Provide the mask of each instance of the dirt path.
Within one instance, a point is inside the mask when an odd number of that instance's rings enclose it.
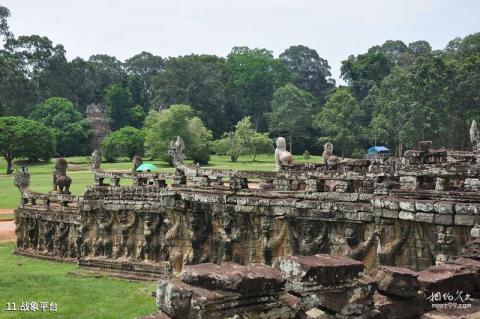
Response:
[[[0,214],[12,214],[13,216],[14,212],[14,209],[4,208],[0,208]]]
[[[3,242],[15,241],[15,225],[14,221],[0,221],[0,243]]]

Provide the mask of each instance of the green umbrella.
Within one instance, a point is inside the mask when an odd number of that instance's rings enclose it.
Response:
[[[136,171],[141,172],[149,171],[153,171],[157,170],[157,167],[155,165],[148,163],[147,163],[140,165],[136,170]]]

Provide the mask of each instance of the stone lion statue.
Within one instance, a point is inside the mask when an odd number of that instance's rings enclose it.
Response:
[[[324,151],[322,155],[324,163],[325,164],[332,165],[337,164],[341,161],[340,160],[337,156],[333,155],[333,144],[330,142],[326,142],[324,145]]]
[[[275,158],[276,164],[276,170],[279,170],[281,165],[288,165],[292,163],[293,161],[293,157],[291,153],[286,150],[286,142],[284,138],[279,136],[276,140]]]

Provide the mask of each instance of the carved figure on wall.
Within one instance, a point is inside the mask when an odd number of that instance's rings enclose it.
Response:
[[[40,249],[47,253],[52,252],[54,248],[53,237],[53,236],[55,232],[55,224],[51,221],[45,221],[43,224],[43,241],[39,248],[40,251]]]
[[[280,169],[281,165],[290,165],[293,161],[293,157],[291,153],[286,150],[286,143],[285,138],[279,136],[276,140],[275,158],[276,166],[276,170]]]
[[[245,263],[243,251],[239,251],[242,245],[237,244],[246,240],[246,238],[243,223],[235,219],[231,213],[225,211],[216,216],[220,225],[214,228],[220,236],[220,242],[219,247],[211,247],[215,252],[213,258],[214,258],[213,262],[218,262],[225,261],[223,262],[231,261],[242,264]]]
[[[333,144],[330,142],[326,142],[324,145],[324,150],[322,154],[322,159],[323,157],[324,164],[333,165],[337,164],[341,161],[340,160],[337,156],[333,155]]]
[[[160,247],[159,238],[158,233],[159,235],[160,220],[158,215],[146,214],[144,224],[144,238],[145,240],[143,246],[144,254],[145,258],[149,259],[151,261],[155,261],[159,260],[159,253]]]
[[[299,228],[300,226],[301,238],[299,241],[299,253],[302,255],[311,255],[321,253],[329,253],[329,228],[326,224],[322,224],[305,219],[300,222]]]
[[[80,250],[81,240],[82,242],[80,228],[79,226],[73,226],[70,230],[70,232],[68,242],[68,255],[70,258],[74,258],[78,257],[80,253]]]
[[[93,227],[93,217],[91,213],[86,213],[82,216],[82,220],[79,231],[81,235],[81,239],[80,245],[78,250],[82,256],[86,257],[87,256],[94,250],[93,247],[93,242],[89,235],[90,231]]]
[[[137,214],[129,212],[125,210],[121,212],[117,216],[117,220],[120,226],[121,234],[121,240],[120,244],[115,253],[115,257],[117,258],[122,256],[127,257],[132,257],[135,249],[134,230],[138,221]]]
[[[95,149],[92,154],[92,170],[95,171],[100,169],[101,163],[101,154],[99,150]]]
[[[95,256],[112,257],[112,226],[114,219],[114,215],[110,214],[106,211],[102,209],[102,210],[99,216],[98,227],[98,235],[99,235],[95,244]]]
[[[394,240],[395,236],[393,227],[383,226],[379,235],[378,234],[379,244],[377,254],[381,265],[393,266],[397,265],[395,261],[396,257],[400,252],[402,248],[407,240],[411,230],[410,226],[401,227],[400,236]]]
[[[171,267],[173,273],[176,274],[180,273],[183,267],[186,263],[182,249],[180,244],[177,247],[177,241],[181,241],[181,220],[178,216],[173,223],[173,219],[172,221],[173,215],[172,218],[165,218],[164,223],[168,229],[165,236],[165,240],[167,247],[168,251],[168,255],[167,257]]]
[[[231,215],[225,212],[225,214],[220,214],[216,216],[212,219],[214,236],[211,238],[210,243],[212,255],[212,263],[219,263],[222,261],[232,261],[232,248],[230,234],[227,229],[231,223],[232,217]]]
[[[362,242],[360,241],[359,236],[357,230],[351,227],[347,227],[344,234],[346,243],[348,248],[347,256],[353,259],[357,260],[362,261],[376,242],[376,238],[378,235],[378,230],[374,229],[369,237],[366,241]]]
[[[38,245],[38,223],[36,219],[30,218],[29,218],[27,222],[27,239],[24,243],[24,248],[26,248],[29,246],[34,250]]]
[[[66,257],[67,255],[68,245],[68,241],[69,225],[65,223],[61,222],[56,229],[54,240],[54,243],[55,255],[62,257]]]
[[[26,237],[26,233],[25,231],[26,225],[25,219],[20,217],[16,216],[15,221],[15,226],[16,244],[16,248],[19,249],[25,248],[24,247]]]
[[[208,248],[206,244],[207,239],[210,232],[211,226],[207,216],[204,212],[200,210],[195,209],[190,212],[189,216],[190,230],[190,238],[192,246],[192,251],[188,259],[188,264],[194,264],[207,262],[209,259],[209,253]]]
[[[287,234],[288,230],[287,224],[288,223],[284,222],[277,236],[274,236],[273,224],[274,222],[273,217],[269,216],[264,216],[261,220],[261,228],[262,232],[261,237],[261,247],[265,265],[272,265],[275,251],[282,245]],[[277,220],[281,220],[285,218],[284,216],[276,218]]]

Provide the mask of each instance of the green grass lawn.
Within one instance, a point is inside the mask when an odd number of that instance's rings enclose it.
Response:
[[[228,156],[212,156],[207,168],[242,170],[267,171],[273,171],[275,167],[273,154],[265,154],[263,155],[258,155],[254,163],[251,156],[241,156],[237,162],[231,162]],[[87,187],[94,182],[92,173],[90,171],[90,157],[71,157],[67,159],[69,166],[68,175],[72,178],[73,182],[71,188],[72,194],[78,195],[82,195]],[[54,168],[55,158],[48,163],[42,163],[29,165],[29,170],[31,174],[30,187],[31,190],[41,192],[49,192],[52,188],[52,175]],[[17,207],[20,199],[18,190],[13,185],[12,176],[5,175],[6,167],[6,162],[2,159],[0,162],[0,208],[13,208]],[[109,170],[130,170],[132,166],[131,161],[125,160],[125,161],[113,163],[102,163],[102,169]],[[153,163],[158,167],[160,172],[173,172],[173,169],[166,162],[145,160],[145,162]],[[303,159],[302,155],[297,155],[294,162],[307,162],[316,163],[321,161],[321,156],[313,156],[307,161]],[[16,162],[15,167],[21,168],[21,162]]]
[[[5,220],[13,219],[14,217],[14,215],[12,214],[0,214],[0,221]]]
[[[73,271],[78,270],[78,266],[74,264],[52,262],[12,255],[14,243],[0,244],[0,318],[70,318],[74,319],[83,318],[134,318],[156,312],[155,302],[150,293],[155,290],[156,286],[155,282],[134,282],[108,277],[97,278],[91,277],[79,277],[68,274]],[[55,302],[58,306],[58,312],[6,312],[6,303],[16,303],[17,309],[23,302]]]

